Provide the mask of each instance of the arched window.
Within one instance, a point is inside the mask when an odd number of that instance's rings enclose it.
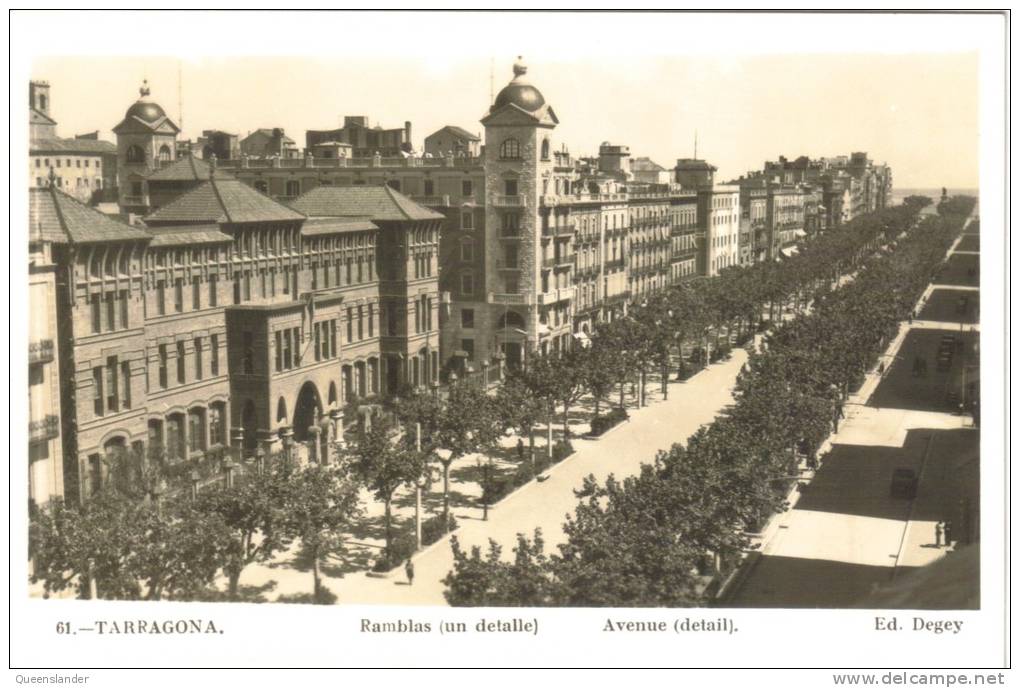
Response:
[[[171,150],[167,145],[163,145],[159,150],[158,155],[160,162],[169,162],[172,158],[172,154]]]
[[[500,330],[509,329],[525,329],[525,322],[523,316],[515,311],[509,310],[500,317],[496,328]]]
[[[549,159],[550,148],[549,139],[543,139],[541,147],[541,157],[544,161]]]
[[[145,154],[143,149],[137,145],[131,145],[126,152],[126,162],[136,164],[145,162]]]
[[[520,159],[520,144],[515,138],[508,138],[501,143],[500,150],[500,159]]]
[[[278,401],[277,412],[276,418],[277,422],[286,423],[288,417],[287,412],[286,403],[283,397],[280,397]]]

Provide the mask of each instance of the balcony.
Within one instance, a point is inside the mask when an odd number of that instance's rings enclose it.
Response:
[[[519,195],[510,196],[506,195],[494,195],[492,198],[494,207],[506,207],[517,208],[524,207],[524,197]]]
[[[50,363],[54,358],[54,343],[52,339],[44,339],[29,343],[29,365]]]
[[[50,414],[39,420],[29,422],[29,441],[32,443],[39,443],[48,441],[59,436],[59,419],[57,416]]]
[[[571,237],[575,234],[575,223],[568,223],[568,224],[549,226],[543,226],[542,231],[543,238],[552,237],[554,236],[558,238]]]
[[[573,299],[575,294],[575,287],[572,286],[555,289],[547,293],[542,293],[538,294],[538,305],[549,305],[563,301]]]
[[[496,305],[517,306],[531,306],[533,302],[531,294],[505,294],[489,292],[487,295],[487,303]]]

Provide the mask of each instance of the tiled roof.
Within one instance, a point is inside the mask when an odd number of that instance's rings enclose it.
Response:
[[[244,141],[250,138],[257,133],[273,138],[273,128],[258,128],[246,137],[245,137]],[[284,133],[282,140],[287,143],[295,143],[294,140],[285,134]]]
[[[301,229],[302,236],[313,236],[379,229],[378,227],[367,218],[343,217],[344,218],[318,217],[307,219]]]
[[[154,172],[147,177],[147,181],[197,181],[208,180],[210,176],[211,166],[203,160],[190,155],[185,156]],[[216,170],[216,176],[225,179],[233,179],[233,175],[226,171]]]
[[[91,139],[75,139],[54,138],[50,139],[33,139],[30,143],[30,153],[80,153],[103,154],[116,154],[117,150],[116,145],[107,141]]]
[[[228,243],[234,241],[231,236],[220,231],[219,226],[212,224],[208,225],[166,226],[149,229],[153,235],[153,239],[150,245],[154,247],[201,244]]]
[[[387,186],[350,186],[346,187],[320,186],[295,199],[291,204],[294,209],[308,216],[354,217],[366,217],[374,221],[443,220],[443,215],[417,204],[409,198]]]
[[[217,177],[206,182],[161,207],[145,218],[147,223],[240,223],[302,220],[304,216],[266,196],[253,188],[235,179],[221,179]]]
[[[29,220],[29,234],[60,243],[83,243],[150,239],[151,235],[147,231],[125,224],[83,204],[76,199],[53,187],[30,189]]]
[[[448,131],[459,137],[474,141],[480,141],[481,139],[476,135],[460,127],[453,125],[448,125],[434,133],[438,133],[444,131]]]

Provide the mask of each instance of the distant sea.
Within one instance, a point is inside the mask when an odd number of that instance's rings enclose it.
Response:
[[[942,188],[927,188],[915,189],[894,187],[892,194],[892,200],[893,204],[897,205],[902,203],[904,198],[913,195],[920,195],[932,198],[933,202],[937,203],[942,193]],[[947,188],[947,192],[949,196],[960,195],[965,195],[979,197],[979,189],[969,189]]]

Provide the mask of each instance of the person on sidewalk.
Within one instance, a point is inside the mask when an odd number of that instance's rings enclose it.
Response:
[[[944,533],[945,545],[947,548],[951,547],[953,540],[954,535],[953,528],[953,524],[951,520],[946,520],[943,527]]]
[[[942,540],[944,527],[942,521],[938,521],[935,525],[935,548],[942,548]]]
[[[520,437],[516,445],[517,457],[519,461],[523,461],[524,457],[524,445],[523,441]]]
[[[413,586],[413,582],[415,573],[414,570],[414,566],[412,561],[409,557],[405,565],[405,571],[407,578],[409,586]]]

